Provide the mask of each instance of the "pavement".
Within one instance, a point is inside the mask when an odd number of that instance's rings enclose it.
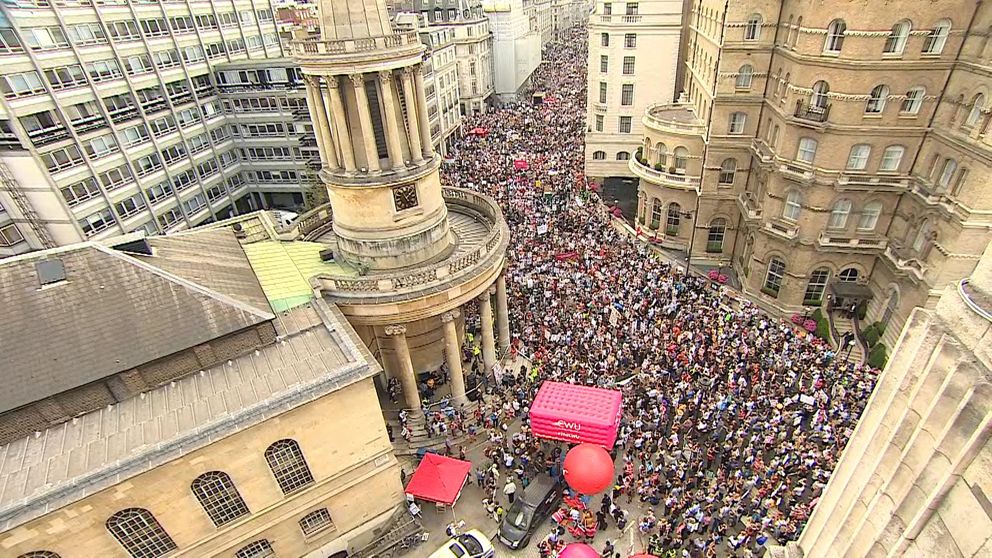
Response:
[[[537,544],[552,531],[554,524],[549,517],[533,531],[532,540],[526,548],[511,550],[495,539],[499,524],[484,509],[481,503],[484,498],[494,496],[484,493],[474,482],[474,469],[486,461],[483,454],[488,438],[481,433],[475,440],[467,438],[466,456],[473,464],[473,472],[456,505],[446,509],[438,509],[431,503],[421,502],[423,527],[429,533],[427,542],[412,549],[402,556],[412,558],[426,558],[446,541],[445,529],[449,522],[466,522],[461,532],[477,528],[494,542],[497,558],[538,558]],[[622,503],[621,507],[628,512],[628,524],[624,532],[620,533],[610,519],[608,528],[597,533],[591,545],[598,551],[602,550],[607,540],[611,540],[624,557],[645,551],[636,527],[638,518],[646,512],[647,508],[638,506],[636,502],[629,505]],[[520,355],[503,363],[507,373],[515,373],[523,363],[529,366],[530,361]],[[420,460],[415,456],[403,456],[398,458],[402,468],[410,475],[416,468]],[[508,499],[498,489],[496,496],[505,509],[509,509]],[[599,509],[601,496],[594,496],[591,507],[595,510]],[[510,433],[519,431],[519,420],[510,424]]]

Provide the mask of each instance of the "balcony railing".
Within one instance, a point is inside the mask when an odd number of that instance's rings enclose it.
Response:
[[[901,175],[895,175],[891,176],[870,174],[860,174],[844,172],[837,179],[837,183],[838,189],[867,190],[876,191],[882,189],[887,189],[905,191],[910,188],[910,177]]]
[[[837,235],[826,232],[821,232],[818,239],[818,245],[822,248],[830,250],[847,251],[854,251],[860,253],[868,251],[882,251],[886,249],[888,244],[887,238],[875,235],[867,236],[855,236]]]
[[[331,55],[350,54],[390,49],[407,46],[420,48],[421,43],[417,32],[403,32],[387,36],[357,39],[331,40],[306,39],[291,42],[290,47],[293,55]]]
[[[831,105],[827,104],[820,106],[816,104],[810,104],[800,99],[797,102],[794,116],[801,119],[814,122],[822,123],[827,121],[829,116]]]
[[[780,220],[765,221],[765,230],[775,235],[788,240],[793,240],[798,238],[798,226],[797,224]]]
[[[883,252],[885,258],[899,271],[913,277],[918,280],[922,280],[926,274],[927,266],[919,260],[915,252],[897,242],[890,242]]]
[[[60,125],[39,129],[28,132],[28,137],[36,147],[43,146],[68,138],[70,134],[67,127]]]
[[[642,121],[646,125],[659,130],[684,134],[705,135],[706,129],[705,123],[699,120],[695,113],[683,105],[659,103],[648,107]]]
[[[471,276],[474,270],[491,264],[505,252],[509,233],[498,206],[492,199],[472,191],[455,188],[443,188],[443,198],[448,205],[462,205],[485,218],[491,226],[491,230],[484,240],[473,250],[456,258],[447,260],[435,266],[397,273],[373,273],[359,277],[350,277],[322,275],[315,278],[331,298],[346,300],[373,295],[380,298],[392,296],[400,298],[415,296],[434,285],[443,285],[464,276]],[[280,237],[316,239],[330,229],[332,220],[331,208],[327,203],[303,215],[286,229],[279,230]]]
[[[651,182],[681,189],[692,190],[696,190],[700,183],[700,177],[683,175],[655,169],[642,164],[635,158],[631,158],[628,163],[629,167],[634,174]]]
[[[753,221],[757,221],[761,219],[763,214],[763,209],[752,192],[741,192],[737,199],[739,207],[746,220]]]

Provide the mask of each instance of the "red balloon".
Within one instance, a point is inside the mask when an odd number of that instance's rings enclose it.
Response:
[[[593,495],[601,492],[612,484],[614,476],[614,465],[612,457],[602,446],[586,443],[582,443],[571,448],[566,455],[563,466],[564,477],[569,486],[580,494]]]
[[[559,558],[601,558],[600,554],[589,545],[580,543],[573,543],[566,546],[559,554]]]

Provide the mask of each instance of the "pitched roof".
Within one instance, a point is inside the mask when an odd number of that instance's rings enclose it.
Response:
[[[320,252],[329,246],[320,243],[299,241],[286,242],[276,241],[262,241],[243,245],[246,254],[266,296],[273,309],[278,312],[309,302],[315,296],[309,280],[320,274],[332,274],[340,276],[358,276],[355,272],[336,263],[321,261]]]
[[[214,263],[203,262],[211,255],[205,252],[193,260],[193,248],[165,238],[152,241],[164,256],[135,257],[92,242],[0,260],[0,308],[4,308],[4,319],[0,321],[0,354],[4,355],[0,375],[6,389],[0,391],[0,413],[74,388],[274,318],[256,281],[255,288],[233,285],[241,277],[254,276],[241,253],[247,275],[235,271],[237,254],[223,250],[225,241],[215,239],[206,245],[219,251]],[[38,283],[37,262],[59,260],[65,268],[66,280],[43,286]]]
[[[0,532],[8,530],[245,429],[378,373],[381,369],[356,342],[357,336],[344,317],[318,299],[313,304],[299,307],[275,319],[278,342],[105,408],[101,409],[0,447]]]

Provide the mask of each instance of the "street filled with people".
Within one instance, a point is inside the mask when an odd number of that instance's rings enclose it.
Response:
[[[613,527],[636,529],[644,550],[659,556],[746,556],[762,553],[765,543],[795,540],[824,488],[870,394],[878,371],[837,358],[831,347],[697,274],[688,273],[613,224],[613,216],[583,175],[586,89],[586,30],[580,29],[549,46],[531,84],[534,92],[544,92],[543,102],[517,102],[465,119],[466,134],[442,170],[445,185],[476,189],[495,198],[503,208],[511,233],[507,270],[513,350],[530,363],[494,378],[490,371],[487,393],[475,414],[485,458],[477,462],[471,478],[488,494],[482,504],[496,521],[539,474],[561,479],[561,458],[567,446],[533,437],[527,423],[528,409],[541,382],[550,380],[623,390],[624,410],[616,452],[615,486],[594,497],[569,496],[554,520],[561,528],[544,527],[534,535],[535,555],[552,556],[567,542],[593,540],[592,534]],[[616,541],[595,538],[603,556],[613,557]]]

